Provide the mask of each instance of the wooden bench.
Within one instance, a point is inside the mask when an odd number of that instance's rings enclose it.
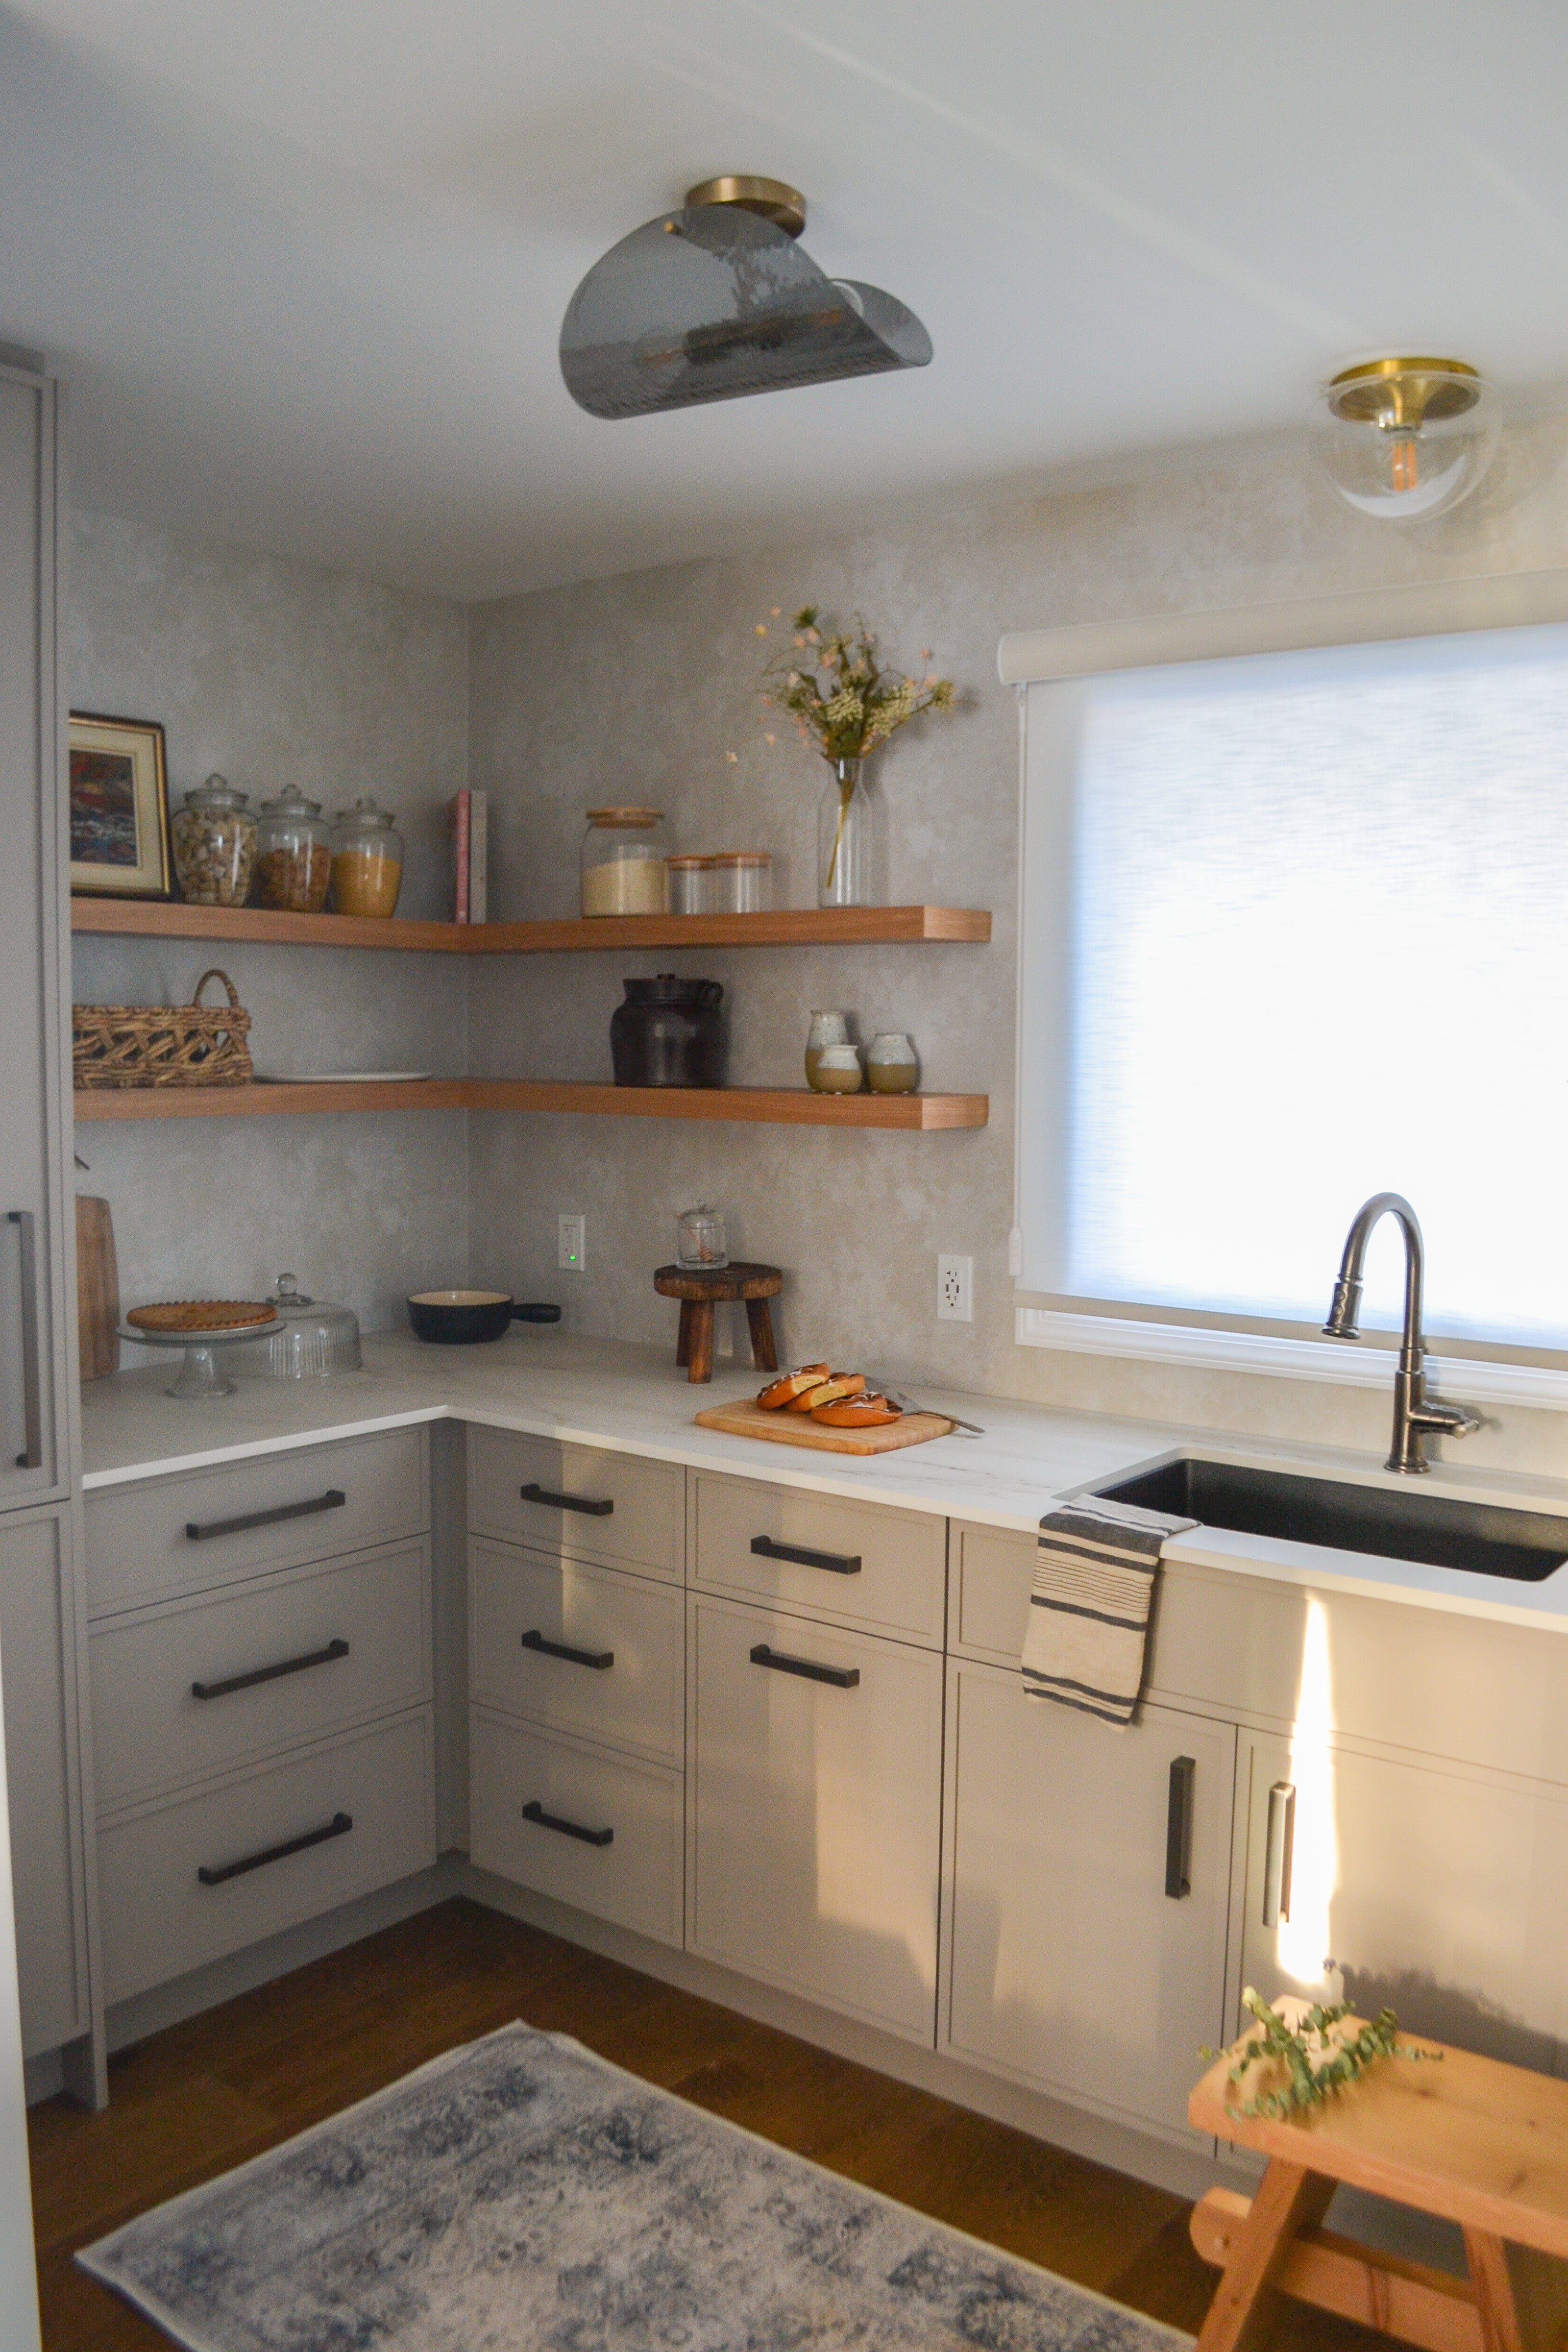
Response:
[[[1190,2231],[1198,2252],[1224,2273],[1197,2342],[1199,2352],[1247,2352],[1266,2337],[1280,2294],[1336,2313],[1434,2352],[1545,2352],[1563,2344],[1568,2312],[1568,2083],[1405,2035],[1408,2047],[1442,2053],[1438,2063],[1388,2057],[1320,2106],[1279,2121],[1232,2113],[1231,2103],[1253,2095],[1255,2077],[1238,2088],[1227,2082],[1231,2055],[1219,2059],[1191,2093],[1188,2114],[1194,2127],[1268,2156],[1268,2171],[1252,2199],[1213,2189],[1194,2208]],[[1320,2227],[1341,2181],[1458,2224],[1463,2233],[1468,2280],[1386,2254]]]

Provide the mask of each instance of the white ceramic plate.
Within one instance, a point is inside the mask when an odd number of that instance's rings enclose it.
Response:
[[[300,1072],[255,1073],[257,1082],[264,1084],[318,1084],[397,1082],[409,1082],[429,1079],[433,1074],[426,1070],[342,1070],[331,1072]]]

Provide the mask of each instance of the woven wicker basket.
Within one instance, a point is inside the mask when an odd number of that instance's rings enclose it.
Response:
[[[223,971],[214,968],[202,974],[190,1004],[177,1007],[138,1005],[73,1005],[73,1079],[76,1089],[234,1087],[250,1082],[253,1073],[247,1040],[251,1015],[240,1006],[235,985]],[[227,1006],[209,1007],[200,1003],[202,992],[213,978],[222,982],[228,999]]]

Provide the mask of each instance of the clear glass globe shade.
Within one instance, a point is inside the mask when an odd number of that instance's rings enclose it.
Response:
[[[1375,520],[1413,520],[1430,519],[1453,508],[1477,488],[1492,462],[1499,438],[1497,403],[1489,386],[1476,379],[1477,402],[1459,415],[1423,417],[1417,424],[1394,413],[1392,402],[1382,419],[1331,415],[1322,432],[1320,452],[1337,493],[1350,507]]]

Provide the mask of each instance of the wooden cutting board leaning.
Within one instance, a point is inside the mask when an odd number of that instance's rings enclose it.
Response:
[[[79,1195],[76,1199],[76,1234],[80,1378],[85,1381],[118,1373],[121,1360],[119,1289],[116,1254],[110,1203],[106,1199]]]
[[[952,1433],[955,1423],[935,1412],[908,1412],[883,1426],[857,1429],[838,1428],[813,1422],[807,1415],[763,1409],[749,1400],[731,1405],[710,1407],[693,1416],[697,1424],[731,1434],[856,1455],[874,1455],[905,1448]]]

